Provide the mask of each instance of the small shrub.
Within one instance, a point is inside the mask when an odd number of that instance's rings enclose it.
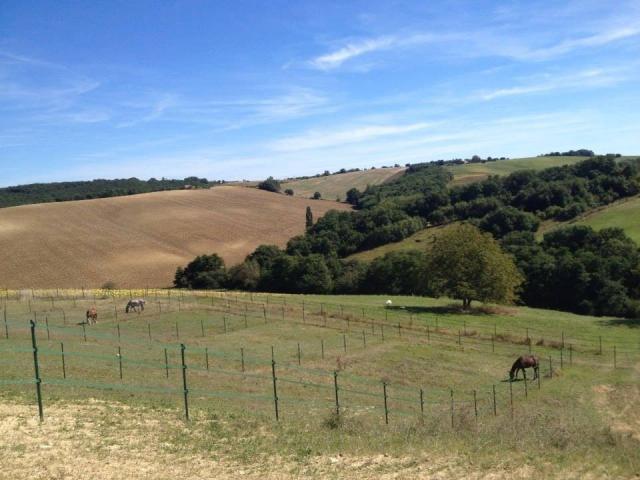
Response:
[[[321,199],[321,194],[320,192],[316,192],[314,193],[312,198],[316,200]]]
[[[105,290],[115,290],[117,287],[116,283],[112,281],[108,281],[104,283],[101,288]]]

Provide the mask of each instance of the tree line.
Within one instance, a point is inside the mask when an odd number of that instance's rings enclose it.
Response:
[[[533,235],[543,219],[565,220],[587,210],[640,192],[637,160],[617,160],[607,156],[590,158],[577,164],[538,171],[519,171],[504,177],[491,177],[484,181],[449,189],[450,173],[436,164],[411,165],[403,176],[392,182],[368,188],[364,191],[350,190],[346,199],[358,209],[352,212],[329,212],[315,223],[307,223],[306,234],[291,238],[284,250],[273,246],[259,246],[244,262],[225,271],[225,280],[216,287],[299,293],[369,293],[450,295],[463,300],[504,301],[518,297],[520,302],[532,306],[560,309],[586,314],[634,316],[640,314],[640,259],[637,245],[620,230],[608,229],[596,232],[588,227],[572,227],[547,234],[541,243],[536,242]],[[392,252],[367,264],[344,258],[356,252],[400,240],[428,226],[455,223],[465,224],[444,237],[449,243],[438,240],[429,251]],[[484,278],[486,287],[503,291],[499,296],[474,293],[465,300],[464,290],[476,278]],[[204,284],[193,283],[188,274],[177,272],[176,286],[202,288]],[[496,277],[490,281],[480,274],[485,271],[499,271],[510,280],[508,289]],[[484,245],[480,250],[467,251],[474,242]],[[475,266],[463,265],[464,258],[472,258]],[[495,243],[483,243],[480,238],[491,238]],[[500,267],[488,264],[494,258]],[[439,265],[448,265],[440,271]]]
[[[209,182],[206,178],[188,177],[181,180],[152,178],[145,181],[134,177],[126,179],[97,179],[90,181],[58,182],[50,183],[36,183],[0,188],[0,208],[29,204],[114,197],[159,191],[189,188],[206,188],[224,182],[218,181]]]

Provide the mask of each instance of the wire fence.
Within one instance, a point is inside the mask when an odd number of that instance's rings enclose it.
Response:
[[[6,376],[0,383],[7,386],[35,385],[40,417],[44,418],[43,389],[86,390],[143,394],[150,399],[161,397],[181,397],[186,418],[189,418],[189,405],[205,403],[212,399],[262,410],[271,409],[276,421],[287,415],[354,415],[386,423],[404,418],[424,420],[425,416],[454,424],[465,419],[508,412],[513,415],[514,399],[526,398],[532,390],[538,389],[554,376],[554,370],[564,367],[563,349],[560,350],[559,367],[557,358],[542,363],[536,384],[527,380],[476,386],[472,391],[408,386],[385,379],[381,381],[340,370],[331,371],[302,366],[301,346],[297,344],[297,364],[278,360],[272,347],[270,359],[241,350],[234,353],[202,346],[158,341],[150,329],[148,339],[136,334],[123,335],[118,322],[114,332],[95,331],[83,325],[51,324],[47,318],[28,322],[11,320],[5,315],[5,333],[8,341],[10,332],[23,339],[30,338],[31,345],[7,346],[0,350]],[[439,340],[451,347],[451,335],[434,332],[429,341],[436,345]],[[237,328],[250,328],[246,307],[241,317],[237,317]],[[234,324],[223,318],[220,335],[234,330]],[[385,342],[382,322],[379,331],[369,335],[380,344]],[[567,364],[591,365],[586,359],[575,359],[571,350]],[[367,348],[366,331],[362,330],[362,350]],[[347,333],[341,333],[343,348],[347,350]],[[467,343],[463,347],[483,349],[479,344]],[[492,344],[493,353],[500,354],[501,345]],[[326,327],[326,317],[322,317],[320,327]],[[624,368],[617,365],[614,351],[614,368]],[[30,369],[35,373],[32,378],[27,377]],[[261,321],[268,318],[263,309]],[[396,341],[403,338],[399,329]],[[325,347],[323,342],[320,346],[324,357]],[[226,314],[232,313],[227,302]],[[411,334],[405,334],[406,341],[410,340]],[[206,333],[200,321],[201,332]]]

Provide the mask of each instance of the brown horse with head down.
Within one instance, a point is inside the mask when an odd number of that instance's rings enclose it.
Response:
[[[92,307],[86,311],[86,323],[89,324],[96,324],[98,316],[96,307]]]
[[[539,361],[536,356],[530,355],[523,355],[518,358],[514,363],[509,373],[510,381],[517,379],[518,372],[521,370],[526,381],[526,368],[533,368],[534,372],[534,376],[533,380],[537,379],[539,372]]]

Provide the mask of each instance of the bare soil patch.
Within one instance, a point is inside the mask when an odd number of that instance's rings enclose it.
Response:
[[[230,266],[240,261],[260,244],[285,245],[289,238],[304,232],[306,207],[310,204],[316,219],[331,209],[346,210],[349,206],[329,201],[310,201],[248,188],[223,186],[207,190],[169,191],[114,198],[32,205],[0,209],[0,288],[100,287],[109,280],[121,288],[170,286],[176,269],[201,254],[219,253]]]

